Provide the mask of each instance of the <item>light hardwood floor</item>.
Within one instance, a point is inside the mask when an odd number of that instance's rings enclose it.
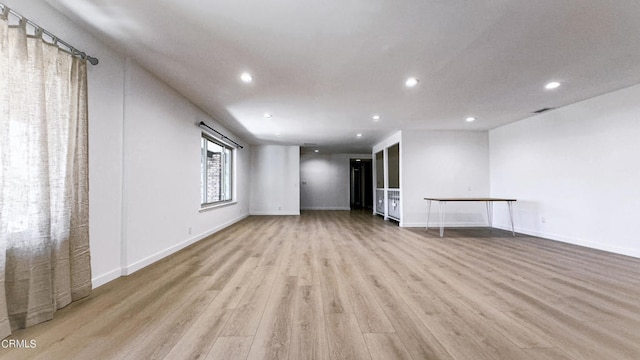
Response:
[[[407,359],[575,359],[640,359],[640,260],[546,240],[490,229],[447,229],[445,238],[438,237],[438,230],[405,229],[365,212],[326,211],[304,212],[301,216],[251,217],[145,269],[96,289],[91,296],[56,313],[54,320],[13,334],[13,339],[36,339],[36,349],[0,350],[1,359]]]

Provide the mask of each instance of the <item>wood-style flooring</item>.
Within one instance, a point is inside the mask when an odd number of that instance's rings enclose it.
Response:
[[[438,230],[406,229],[366,212],[321,211],[303,212],[301,216],[252,216],[198,243],[132,275],[115,280],[95,290],[91,296],[56,313],[54,320],[12,334],[12,339],[36,339],[36,349],[0,349],[1,359],[415,359],[481,360],[486,359],[598,359],[640,359],[640,260],[542,239],[491,229],[447,229],[444,239],[438,236]]]

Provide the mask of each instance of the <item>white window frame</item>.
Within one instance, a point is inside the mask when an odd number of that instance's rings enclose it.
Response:
[[[235,199],[236,165],[236,147],[218,139],[214,135],[202,131],[200,140],[201,142],[201,194],[200,201],[201,209],[206,209],[237,202]],[[230,151],[229,158],[224,160],[225,162],[230,162],[229,170],[228,191],[224,193],[223,199],[215,201],[209,202],[206,201],[207,171],[207,156],[208,148],[202,146],[203,140],[206,145],[210,141]],[[227,167],[223,165],[222,167],[223,171]],[[222,177],[225,177],[223,173]]]

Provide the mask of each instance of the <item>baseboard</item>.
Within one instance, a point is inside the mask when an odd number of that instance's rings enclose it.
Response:
[[[638,250],[624,248],[586,241],[580,239],[568,237],[556,234],[532,230],[523,229],[515,227],[515,232],[527,235],[534,236],[546,239],[594,249],[636,258],[640,258],[640,251]],[[511,226],[494,225],[495,228],[511,231]]]
[[[448,227],[456,228],[473,227],[486,227],[488,226],[486,222],[470,223],[467,222],[463,223],[455,222],[457,223],[445,223],[445,229]],[[410,228],[416,228],[420,227],[425,228],[427,223],[409,223],[401,222],[400,226]],[[430,221],[429,228],[438,228],[439,230],[440,224],[438,223],[431,223]]]
[[[122,271],[121,268],[117,268],[113,270],[106,273],[93,278],[92,279],[92,289],[95,289],[105,284],[118,278],[122,275]]]
[[[166,257],[195,243],[211,235],[248,217],[250,215],[246,214],[220,225],[206,232],[197,235],[157,253],[129,265],[122,269],[122,275],[125,276],[129,275]]]
[[[253,216],[299,216],[301,212],[292,212],[274,211],[276,212],[269,211],[261,212],[263,211],[260,211],[256,212],[250,212],[250,215]]]
[[[301,208],[301,210],[305,210],[314,211],[318,210],[323,211],[349,211],[352,209],[349,207],[308,207],[304,208]]]

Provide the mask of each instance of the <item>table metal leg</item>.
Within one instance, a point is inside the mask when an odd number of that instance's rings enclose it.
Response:
[[[491,228],[493,227],[493,202],[491,201],[485,201],[486,205],[488,221],[488,227]]]
[[[444,224],[445,218],[446,202],[444,201],[440,201],[440,237],[443,237],[444,233]]]
[[[428,232],[429,226],[430,211],[431,207],[431,200],[427,200],[427,216],[426,229]]]
[[[513,221],[513,205],[511,201],[509,201],[507,202],[509,211],[510,219],[512,230],[512,234],[515,238],[514,222]]]

